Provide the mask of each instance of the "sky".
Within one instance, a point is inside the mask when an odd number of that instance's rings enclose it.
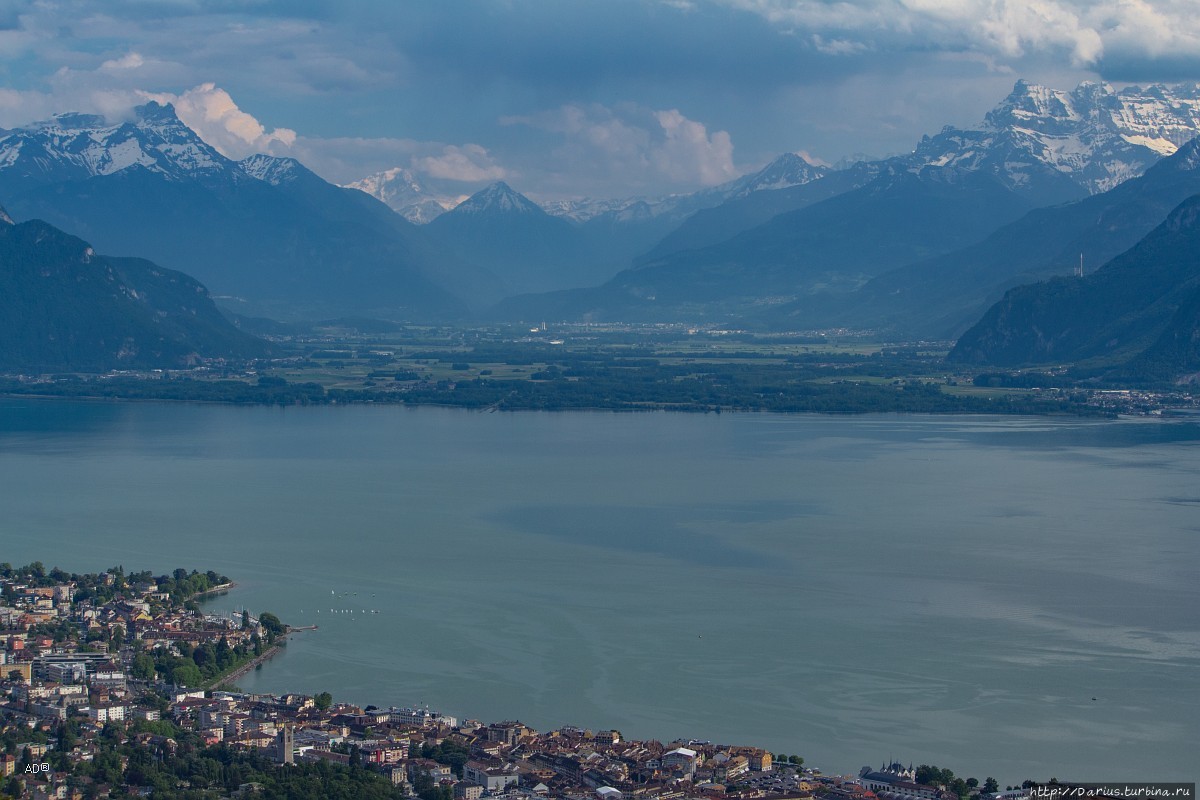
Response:
[[[911,150],[923,134],[976,123],[1022,78],[1068,90],[1085,79],[1124,83],[1200,81],[1200,18],[1194,0],[661,0],[0,0],[0,126],[12,127],[67,111],[99,112],[118,120],[148,98],[173,102],[184,121],[225,154],[238,159],[256,151],[297,158],[325,178],[341,184],[399,166],[442,193],[465,194],[498,179],[537,199],[648,196],[693,190],[729,180],[791,150],[831,163],[861,155],[882,156]]]

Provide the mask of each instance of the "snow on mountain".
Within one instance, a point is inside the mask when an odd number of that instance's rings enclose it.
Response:
[[[1091,193],[1103,192],[1143,172],[1151,165],[1200,133],[1200,85],[1130,87],[1117,91],[1105,83],[1084,82],[1072,91],[1057,90],[1020,80],[1006,99],[989,112],[977,129],[967,130],[948,127],[934,137],[925,137],[908,160],[911,170],[926,166],[948,166],[989,171],[1016,189],[1031,182],[1037,170],[1051,168]]]
[[[350,188],[362,191],[380,200],[410,221],[419,224],[425,224],[456,205],[457,199],[439,197],[428,191],[409,170],[397,167],[367,177],[353,183],[345,184],[345,188]]]
[[[0,133],[0,169],[35,182],[53,182],[113,174],[132,167],[140,167],[173,178],[203,178],[237,170],[235,164],[204,142],[178,119],[172,106],[151,102],[135,109],[134,120],[112,124],[98,116],[72,113],[59,115],[26,127]]]
[[[262,154],[256,154],[238,162],[238,166],[247,174],[272,185],[277,186],[288,183],[294,180],[300,175],[309,171],[300,162],[292,158],[275,157]]]
[[[549,214],[583,222],[596,217],[607,215],[620,222],[639,221],[669,215],[683,217],[697,210],[718,205],[726,200],[746,196],[756,191],[781,189],[808,183],[827,174],[829,169],[801,154],[785,153],[756,172],[749,173],[726,183],[689,193],[648,198],[557,200],[541,205]]]
[[[479,214],[501,212],[511,214],[527,214],[542,215],[546,213],[541,207],[525,196],[515,191],[502,181],[498,181],[475,193],[454,208],[455,214]]]
[[[868,165],[868,171],[919,171],[926,167],[948,167],[991,173],[1012,189],[1029,191],[1051,202],[1061,202],[1083,191],[1090,194],[1105,191],[1143,172],[1151,165],[1200,133],[1200,84],[1135,86],[1116,91],[1109,84],[1085,82],[1070,92],[1021,81],[975,128],[946,128],[934,136],[924,137],[912,153]],[[722,185],[690,193],[651,198],[562,200],[544,204],[547,213],[581,222],[603,215],[629,219],[673,215],[679,217],[760,191],[782,189],[809,183],[835,170],[796,153],[786,153],[761,169]]]
[[[756,191],[783,189],[805,184],[822,177],[831,170],[799,153],[785,153],[774,160],[758,171],[742,177],[720,187],[726,199],[746,196]]]
[[[540,205],[547,213],[553,216],[566,218],[578,222],[583,222],[602,215],[611,215],[618,219],[627,218],[641,218],[654,216],[656,207],[661,207],[673,197],[672,196],[651,199],[643,198],[604,199],[588,198],[546,201]]]

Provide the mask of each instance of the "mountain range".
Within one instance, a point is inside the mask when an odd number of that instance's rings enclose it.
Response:
[[[456,205],[425,190],[411,173],[399,167],[347,185],[369,193],[411,221],[428,223],[423,230],[449,252],[492,273],[500,279],[500,292],[493,301],[507,295],[597,285],[631,265],[636,257],[666,237],[694,213],[728,201],[756,197],[774,190],[806,184],[825,175],[829,170],[797,154],[786,153],[760,169],[727,183],[692,193],[649,199],[558,201],[539,205],[503,182],[493,183]]]
[[[428,223],[458,203],[457,198],[434,195],[407,169],[396,167],[366,177],[357,181],[345,184],[345,188],[361,191],[379,200],[408,220],[416,224]]]
[[[1073,273],[1080,264],[1089,272],[1132,246],[1152,230],[1183,200],[1200,192],[1200,140],[1194,139],[1138,176],[1109,190],[1074,202],[1037,209],[971,245],[936,258],[918,262],[884,273],[854,292],[836,296],[816,295],[774,310],[771,325],[845,326],[877,330],[892,336],[940,339],[957,338],[1011,287]]]
[[[598,288],[509,300],[496,313],[527,317],[664,320],[714,317],[770,324],[781,319],[800,327],[814,327],[799,314],[781,315],[779,309],[835,305],[880,275],[965,248],[1036,208],[1078,200],[1123,183],[1200,132],[1200,89],[1189,87],[1114,90],[1105,84],[1084,84],[1068,94],[1022,81],[974,130],[948,128],[919,142],[912,153],[876,162],[862,162],[797,187],[759,193],[752,205],[740,197],[697,215],[630,268]],[[713,243],[713,231],[734,235]]]
[[[1131,353],[1187,351],[1188,319],[1172,322],[1175,340],[1152,347],[1143,340],[1189,306],[1183,287],[1162,307],[1170,311],[1113,351],[1096,352],[1062,332],[1042,352],[1022,341],[1013,320],[1033,321],[1035,308],[1068,308],[1075,291],[1013,288],[1074,271],[1079,260],[1107,275],[1134,275],[1129,255],[1159,234],[1163,219],[1200,190],[1200,86],[1113,88],[1090,82],[1065,93],[1021,81],[975,128],[944,128],[903,155],[830,167],[790,152],[738,180],[692,193],[659,198],[535,202],[504,183],[492,184],[463,200],[435,197],[410,173],[398,167],[346,188],[329,183],[293,159],[261,155],[234,162],[183,125],[170,105],[146,103],[124,122],[71,113],[0,134],[0,195],[14,218],[71,231],[104,252],[149,258],[160,277],[177,268],[193,275],[234,313],[291,320],[348,316],[431,321],[469,318],[484,309],[488,318],[718,322],[773,329],[870,328],[895,336],[948,337],[967,330],[993,302],[989,326],[973,328],[954,357],[973,362],[1015,363],[1063,356],[1133,364]],[[116,280],[145,283],[149,268],[109,256]],[[1187,229],[1177,209],[1175,233]]]
[[[94,116],[67,114],[21,129],[0,132],[0,196],[16,219],[39,218],[89,239],[102,252],[135,254],[192,274],[241,311],[292,316],[371,310],[383,314],[422,316],[463,314],[476,291],[492,298],[493,276],[446,253],[417,228],[365,193],[328,184],[294,160],[255,156],[241,163],[230,160],[204,142],[178,119],[172,107],[151,102],[136,109],[134,119],[114,125]]]

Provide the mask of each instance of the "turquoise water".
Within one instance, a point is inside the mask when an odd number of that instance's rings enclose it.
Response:
[[[216,568],[241,584],[210,607],[250,606],[320,630],[296,635],[283,655],[241,682],[248,691],[330,691],[339,699],[382,705],[423,703],[459,717],[518,718],[541,729],[563,724],[619,729],[631,737],[694,737],[800,754],[827,771],[851,771],[887,758],[937,764],[981,779],[1195,780],[1200,739],[1200,426],[1186,421],[1107,421],[977,418],[472,412],[368,407],[304,409],[9,401],[0,403],[0,560],[92,571],[120,563],[131,569]]]

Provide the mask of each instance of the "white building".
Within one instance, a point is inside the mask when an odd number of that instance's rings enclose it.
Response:
[[[126,706],[119,704],[97,704],[88,708],[88,715],[90,720],[98,724],[102,724],[109,721],[123,721],[126,717]]]
[[[697,752],[688,748],[680,747],[665,753],[660,760],[664,769],[671,771],[680,770],[690,775],[695,773],[698,756]]]

